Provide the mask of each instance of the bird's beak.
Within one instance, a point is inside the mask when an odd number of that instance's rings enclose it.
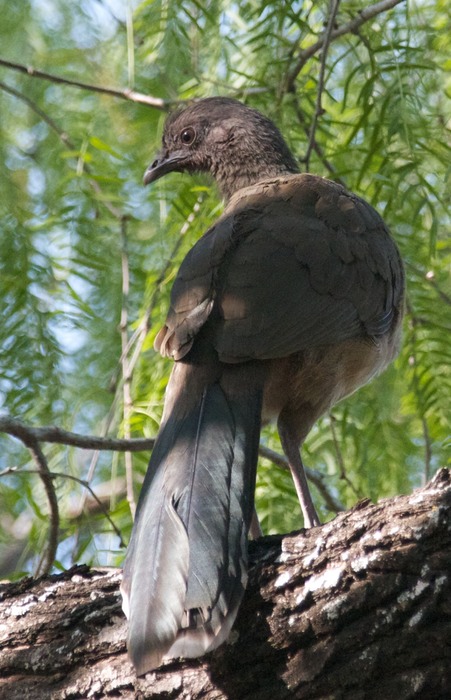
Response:
[[[171,153],[161,151],[161,152],[157,154],[157,157],[147,169],[144,175],[143,181],[145,185],[151,184],[163,176],[170,172],[179,171],[183,169],[181,165],[183,161],[187,159],[186,153],[177,152]]]

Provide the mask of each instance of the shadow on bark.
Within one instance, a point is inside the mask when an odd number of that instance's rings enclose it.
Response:
[[[171,698],[251,700],[317,699],[388,700],[451,698],[451,480],[449,470],[442,469],[422,490],[372,505],[366,501],[321,527],[281,537],[267,537],[250,544],[249,586],[229,642],[201,660],[172,662],[137,680],[125,651],[126,623],[122,613],[119,589],[120,571],[94,571],[80,566],[60,575],[0,585],[0,700],[73,700],[83,698]]]

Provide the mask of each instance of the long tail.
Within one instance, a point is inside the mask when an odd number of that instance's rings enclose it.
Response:
[[[258,386],[246,387],[234,378],[232,391],[222,377],[211,382],[199,381],[199,367],[180,362],[176,364],[167,389],[168,402],[171,406],[159,432],[142,489],[133,531],[125,562],[122,589],[124,610],[129,618],[128,650],[138,676],[160,665],[163,657],[195,657],[217,647],[226,639],[233,624],[247,581],[247,536],[253,510],[255,479],[260,423],[262,392]]]

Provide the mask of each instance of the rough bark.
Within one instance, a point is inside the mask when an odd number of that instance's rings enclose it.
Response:
[[[0,700],[73,700],[81,698],[169,698],[253,700],[283,700],[287,698],[368,699],[451,698],[451,475],[442,469],[426,487],[411,494],[374,504],[365,502],[321,527],[282,537],[266,537],[252,544],[249,586],[229,643],[201,660],[172,662],[138,680],[127,659],[125,650],[126,622],[121,611],[119,590],[120,571],[95,571],[79,566],[63,574],[0,586]]]

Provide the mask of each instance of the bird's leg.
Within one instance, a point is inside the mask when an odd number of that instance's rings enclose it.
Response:
[[[299,449],[299,440],[293,435],[284,422],[279,419],[278,429],[282,447],[288,459],[289,465],[301,508],[304,520],[304,525],[309,528],[320,525],[321,523],[316,511],[309,489],[304,467]]]
[[[256,509],[255,510],[255,506],[254,509],[250,527],[249,532],[252,539],[254,540],[264,535],[260,525]]]

